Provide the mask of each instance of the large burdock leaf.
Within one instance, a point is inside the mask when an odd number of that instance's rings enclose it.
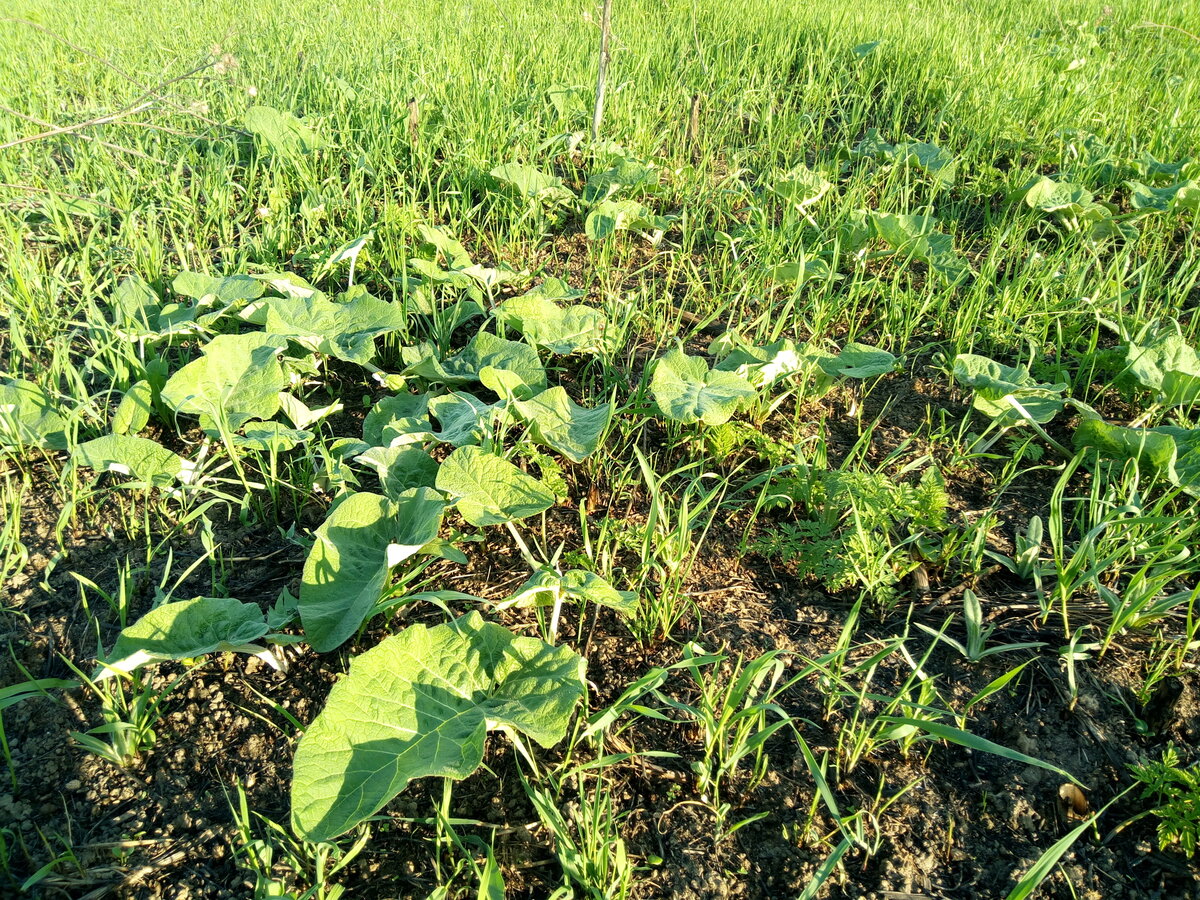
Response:
[[[777,282],[800,286],[812,281],[828,281],[834,278],[840,279],[842,276],[836,276],[828,260],[819,258],[813,258],[800,261],[792,261],[775,264],[769,268],[769,276]]]
[[[309,152],[327,146],[327,142],[319,135],[291,113],[262,105],[250,107],[243,115],[242,122],[246,129],[251,133],[272,153],[284,155]]]
[[[373,467],[376,471],[385,495],[396,500],[404,491],[421,487],[434,487],[439,464],[422,449],[411,447],[374,447],[356,457],[357,461]]]
[[[1200,216],[1200,183],[1195,180],[1189,180],[1178,187],[1170,204],[1170,210],[1186,210]]]
[[[1016,368],[1005,366],[986,357],[972,354],[960,354],[954,359],[953,374],[958,382],[975,390],[974,408],[1005,425],[1018,424],[1025,419],[1013,404],[1017,404],[1037,423],[1046,424],[1066,405],[1061,393],[1068,387],[1065,383],[1048,384],[1038,383],[1024,367]]]
[[[65,449],[67,445],[66,422],[47,393],[40,386],[28,381],[17,379],[0,381],[0,447],[44,447],[52,449]]]
[[[480,332],[457,354],[441,362],[427,355],[407,368],[407,373],[455,387],[479,381],[484,370],[489,369],[510,373],[512,381],[525,386],[531,394],[546,388],[546,374],[536,350],[527,344],[507,340],[486,332]]]
[[[897,358],[887,351],[856,342],[852,342],[847,344],[837,356],[818,359],[818,364],[823,371],[830,376],[863,379],[881,376],[896,370]]]
[[[504,326],[519,332],[532,343],[562,356],[577,352],[596,352],[604,349],[609,335],[609,321],[602,311],[581,305],[562,308],[543,292],[531,292],[525,295],[508,299],[495,309],[495,316]]]
[[[658,169],[652,164],[645,163],[632,157],[618,157],[615,164],[606,169],[589,175],[583,192],[583,201],[589,205],[594,205],[621,193],[637,193],[654,192],[659,186],[659,178]]]
[[[158,336],[157,321],[162,304],[161,299],[145,281],[138,276],[131,275],[122,280],[107,300],[112,311],[113,323],[122,337],[128,340],[152,339]]]
[[[581,462],[597,450],[614,412],[614,405],[610,402],[589,410],[574,403],[562,386],[556,386],[527,401],[517,401],[514,406],[520,418],[528,425],[531,436],[537,441],[577,463]]]
[[[141,380],[132,385],[125,393],[113,416],[112,423],[113,432],[119,434],[136,434],[146,426],[153,411],[153,388],[149,381]]]
[[[953,154],[933,144],[922,142],[905,141],[895,145],[883,141],[876,129],[869,129],[866,135],[852,151],[852,155],[858,157],[870,157],[918,167],[929,173],[935,182],[947,184],[953,183],[956,172],[957,164]]]
[[[676,219],[669,216],[657,216],[645,205],[635,200],[627,199],[607,199],[598,203],[589,213],[585,221],[585,234],[591,240],[596,241],[605,239],[618,231],[638,231],[663,232],[671,226]]]
[[[445,503],[431,488],[420,487],[401,492],[396,501],[368,492],[353,493],[338,505],[316,532],[316,540],[305,562],[298,609],[309,645],[319,652],[331,651],[353,635],[370,614],[387,583],[391,569],[437,538]]]
[[[216,277],[188,271],[183,271],[176,276],[172,283],[172,287],[176,294],[196,299],[198,306],[227,306],[243,301],[256,299],[264,293],[265,285],[259,280],[247,275],[235,275],[223,277]]]
[[[540,481],[524,473],[510,462],[474,446],[464,446],[454,451],[443,463],[437,475],[437,488],[449,496],[468,523],[477,526],[502,524],[537,514],[554,505],[554,496]]]
[[[898,161],[917,166],[930,174],[935,181],[945,184],[952,184],[955,179],[957,164],[953,154],[933,144],[922,142],[905,142],[894,146],[894,158]]]
[[[264,282],[247,275],[239,274],[222,277],[216,277],[183,270],[172,282],[172,288],[178,296],[194,298],[195,305],[176,303],[164,305],[157,316],[158,337],[199,330],[196,326],[211,326],[220,319],[242,310],[243,319],[251,314],[245,308],[265,292]]]
[[[822,176],[801,163],[777,178],[768,189],[774,194],[797,209],[802,210],[820,200],[832,188],[832,184]]]
[[[746,379],[732,372],[717,370],[712,372],[703,359],[686,355],[676,348],[661,357],[656,364],[651,383],[651,391],[661,411],[666,417],[684,424],[690,424],[701,421],[708,425],[718,425],[728,421],[736,411],[739,404],[755,396],[755,390]]]
[[[305,430],[290,428],[283,424],[275,421],[263,422],[251,422],[245,424],[243,434],[234,437],[233,445],[266,452],[283,453],[289,451],[313,438],[313,433]]]
[[[512,606],[549,606],[561,601],[575,601],[584,600],[612,608],[625,615],[632,615],[637,610],[637,595],[633,592],[617,590],[607,581],[597,574],[585,570],[575,569],[560,573],[549,567],[544,567],[532,575],[517,591],[500,604],[501,608]]]
[[[1174,319],[1149,324],[1126,347],[1126,359],[1130,372],[1143,386],[1158,392],[1161,402],[1168,406],[1182,406],[1200,401],[1200,355],[1184,341],[1179,324]]]
[[[484,369],[489,368],[511,373],[532,391],[538,391],[546,387],[546,372],[535,349],[523,343],[506,340],[486,332],[482,332],[476,335],[461,352],[445,362],[445,369],[452,379],[479,380]]]
[[[1181,187],[1177,185],[1157,187],[1134,181],[1127,181],[1126,186],[1130,191],[1130,204],[1134,210],[1165,212]]]
[[[403,393],[386,397],[375,403],[364,419],[363,430],[364,441],[372,446],[383,447],[395,447],[424,442],[433,439],[432,424],[429,418],[429,398],[427,394],[416,394]]]
[[[190,600],[167,603],[152,610],[121,632],[111,652],[97,675],[101,680],[118,672],[130,673],[148,663],[159,661],[189,659],[220,652],[262,653],[264,648],[253,643],[267,634],[268,626],[263,612],[257,605],[232,598],[199,597]]]
[[[1139,428],[1110,424],[1098,419],[1084,419],[1076,430],[1075,443],[1078,448],[1089,447],[1095,449],[1105,456],[1118,459],[1135,459],[1166,477],[1169,482],[1193,497],[1200,497],[1200,429],[1188,429],[1171,426]]]
[[[1043,176],[1032,184],[1026,192],[1025,201],[1028,206],[1054,216],[1067,231],[1084,233],[1091,241],[1097,242],[1116,237],[1127,238],[1137,235],[1136,229],[1132,224],[1115,222],[1112,217],[1117,208],[1111,204],[1095,202],[1092,193],[1080,185],[1067,182],[1056,182]]]
[[[369,363],[375,354],[374,341],[376,337],[401,329],[405,324],[403,311],[393,303],[363,293],[346,302],[334,302],[320,293],[305,297],[286,297],[272,299],[267,310],[266,327],[267,332],[287,337],[300,343],[310,350],[362,365]]]
[[[276,356],[286,346],[286,338],[254,332],[245,334],[218,335],[203,348],[203,355],[176,372],[165,384],[161,393],[162,400],[179,413],[197,415],[201,418],[201,427],[211,431],[223,418],[234,431],[251,419],[269,420],[279,410],[279,394],[288,384],[288,378]]]
[[[758,346],[751,345],[735,332],[727,332],[713,340],[709,347],[709,352],[720,359],[713,369],[732,372],[744,378],[755,388],[768,388],[788,379],[805,379],[807,393],[823,392],[833,385],[837,376],[827,375],[821,366],[826,361],[837,361],[833,355],[810,346],[797,346],[793,340],[781,339],[770,344]]]
[[[112,472],[133,477],[145,483],[160,486],[170,486],[175,480],[189,482],[194,473],[194,465],[152,440],[134,435],[115,434],[101,437],[76,446],[71,458],[74,464],[86,466],[100,472]]]
[[[461,269],[473,264],[470,254],[463,245],[444,229],[418,222],[417,227],[418,233],[424,243],[418,250],[435,262],[444,258],[445,264],[454,269]]]
[[[415,624],[351,661],[350,673],[330,691],[326,707],[300,739],[295,756],[291,796],[293,828],[305,839],[317,842],[333,839],[373,815],[416,778],[436,776],[462,780],[482,764],[486,734],[490,728],[523,733],[545,748],[564,738],[572,710],[583,695],[586,662],[568,647],[553,647],[535,638],[519,637],[473,612],[456,621],[431,628]]]
[[[452,391],[447,394],[432,399],[429,404],[430,412],[438,421],[440,429],[436,434],[436,438],[456,448],[470,444],[478,444],[486,433],[490,433],[493,416],[503,414],[495,405],[483,401],[468,393],[459,391]]]
[[[560,178],[542,172],[534,168],[514,163],[498,165],[490,171],[490,176],[512,188],[516,193],[528,199],[553,204],[569,204],[575,201],[575,195],[568,189]]]
[[[970,276],[972,270],[964,259],[954,252],[952,237],[936,230],[938,222],[934,217],[919,215],[901,215],[871,211],[870,223],[875,235],[883,240],[896,252],[924,262],[948,284],[952,286]]]
[[[1031,208],[1049,213],[1057,213],[1061,215],[1077,216],[1093,204],[1093,194],[1080,185],[1067,182],[1058,182],[1044,176],[1033,183],[1026,192],[1024,199],[1026,204]]]

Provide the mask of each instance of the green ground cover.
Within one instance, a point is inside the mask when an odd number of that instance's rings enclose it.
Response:
[[[591,135],[601,11],[587,4],[499,2],[292,4],[14,2],[0,24],[0,379],[0,637],[0,884],[47,897],[1174,897],[1194,894],[1197,808],[1200,401],[1200,44],[1195,3],[805,4],[615,1],[604,119]]]

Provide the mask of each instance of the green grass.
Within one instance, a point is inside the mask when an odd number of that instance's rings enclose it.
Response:
[[[467,610],[458,579],[491,604],[511,596],[532,569],[588,570],[606,586],[636,592],[639,606],[626,621],[599,605],[619,606],[610,594],[504,613],[504,624],[587,656],[595,640],[638,646],[640,663],[618,671],[635,693],[606,718],[625,684],[597,690],[556,751],[515,746],[525,815],[554,837],[549,882],[580,897],[652,896],[666,863],[636,841],[624,766],[656,766],[669,785],[660,815],[705,815],[719,846],[766,827],[785,835],[813,858],[803,896],[853,889],[847,856],[883,853],[886,820],[927,773],[897,783],[875,759],[926,761],[948,749],[939,739],[994,753],[981,735],[987,703],[1021,683],[1042,678],[1072,711],[1083,679],[1119,657],[1138,680],[1139,703],[1149,703],[1155,684],[1185,677],[1197,646],[1195,402],[1171,406],[1139,373],[1138,330],[1158,320],[1175,320],[1181,345],[1200,344],[1200,209],[1139,211],[1130,184],[1200,180],[1200,46],[1193,4],[1030,0],[983,6],[934,1],[883,14],[877,5],[614,1],[612,62],[600,144],[588,140],[600,13],[585,3],[12,3],[0,23],[0,376],[33,382],[60,418],[44,443],[0,421],[0,571],[15,600],[2,616],[36,630],[37,582],[70,574],[87,588],[73,612],[101,655],[118,632],[149,608],[198,594],[222,598],[255,558],[221,546],[233,530],[307,554],[332,499],[384,487],[353,458],[365,415],[413,389],[449,403],[438,368],[480,330],[459,315],[472,301],[485,310],[552,277],[605,316],[593,353],[542,352],[549,383],[589,410],[613,403],[598,453],[566,453],[520,412],[527,384],[461,388],[511,403],[490,413],[470,439],[523,485],[528,512],[442,520],[438,489],[412,503],[455,549],[385,567],[354,628],[356,651],[405,626],[401,618]],[[215,276],[292,272],[332,295],[358,288],[391,303],[398,322],[368,346],[368,359],[291,350],[282,388],[312,408],[338,403],[295,447],[253,446],[229,397],[206,435],[161,386],[199,355],[212,335],[262,331],[234,316],[156,344],[131,336],[114,308],[119,284],[141,278],[155,301],[189,303],[181,271]],[[369,871],[368,827],[417,826],[442,897],[503,885],[500,839],[515,827],[457,816],[448,780],[434,816],[361,824],[351,851],[310,843],[286,831],[287,809],[251,810],[241,780],[233,814],[239,840],[230,846],[261,896],[338,896],[328,871]],[[707,600],[747,561],[757,573],[779,566],[804,590],[821,592],[837,622],[813,660],[791,646],[708,647],[689,643],[724,614]],[[113,739],[76,742],[120,767],[158,743],[163,681],[117,685],[70,702]],[[589,178],[616,157],[654,164],[657,178],[622,195],[669,219],[662,233],[587,239]],[[689,393],[741,381],[704,356],[709,338],[730,331],[726,348],[758,348],[776,363],[794,350],[803,363],[740,406],[710,400],[688,417]],[[1057,415],[1030,426],[987,405],[986,384],[955,378],[955,356],[972,352],[1029,371],[1015,397],[1058,404]],[[1101,238],[1024,202],[1042,176],[1079,185],[1110,206],[1105,226],[1133,227]],[[458,240],[476,264],[508,282],[464,287],[418,276],[431,226]],[[122,427],[172,451],[133,478],[93,475],[95,440]],[[30,836],[3,836],[3,872],[13,882],[74,885]],[[319,149],[283,153],[244,118],[261,105],[301,118]],[[776,762],[788,758],[806,810],[783,820],[753,801]],[[271,609],[255,641],[302,634],[294,599],[266,575],[260,597],[240,597]],[[514,162],[562,180],[555,201],[524,198],[489,174]],[[934,145],[955,162],[953,177],[866,148],[869,141]],[[1139,445],[1167,432],[1079,433],[1091,415],[1115,425],[1175,427],[1171,466]],[[679,405],[665,401],[661,358],[679,346],[694,362]],[[838,370],[833,356],[854,341],[896,358],[866,375]],[[319,655],[297,679],[306,691],[345,671],[348,652]],[[829,188],[811,203],[789,204],[780,185],[817,174]],[[937,654],[955,646],[976,680],[967,697]],[[886,230],[921,215],[942,238],[901,240]],[[41,663],[86,673],[94,646]],[[82,555],[93,568],[74,569],[76,552],[124,540],[125,556]],[[69,835],[42,836],[80,867]],[[1069,842],[1029,869],[1046,878]],[[380,552],[418,539],[379,531]],[[803,284],[779,267],[807,264],[817,276]],[[1183,379],[1200,375],[1183,350],[1174,362]],[[15,788],[18,769],[6,739],[5,760]]]

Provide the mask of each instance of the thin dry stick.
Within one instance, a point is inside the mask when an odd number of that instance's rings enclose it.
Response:
[[[1174,25],[1149,22],[1144,22],[1132,27],[1139,28],[1157,28],[1161,30],[1172,30],[1180,33],[1190,38],[1195,41],[1200,42],[1200,36]]]
[[[168,134],[190,139],[197,140],[201,137],[194,133],[168,127],[157,123],[123,119],[121,124],[126,127],[135,127],[158,131]],[[240,129],[232,128],[231,129],[240,133]],[[219,126],[229,128],[231,126]]]
[[[418,143],[419,129],[419,108],[417,98],[413,97],[408,102],[408,125],[411,144],[415,147]]]
[[[694,161],[699,158],[699,141],[701,96],[698,92],[691,97],[690,113],[685,138],[685,144],[689,147]]]
[[[132,155],[161,165],[170,165],[165,161],[151,156],[135,148],[127,147],[102,140],[92,135],[81,133],[71,135],[89,141],[93,141],[107,148]],[[40,126],[44,128],[53,128],[52,123],[0,104],[0,111]]]
[[[173,82],[166,82],[156,88],[140,81],[110,61],[71,41],[64,36],[40,24],[19,17],[1,18],[0,22],[10,22],[31,27],[64,44],[74,50],[100,63],[148,95],[154,95],[157,99],[178,111],[188,114],[210,125],[219,127],[220,123],[203,116],[177,103],[170,98],[158,93],[161,88]]]
[[[121,213],[118,208],[94,199],[85,195],[65,193],[50,190],[45,188],[29,185],[0,182],[0,189],[8,189],[59,197],[65,197],[88,201],[104,207],[114,213]]]
[[[956,585],[945,591],[928,604],[924,609],[924,613],[929,613],[940,605],[965,592],[968,587],[998,573],[1002,569],[1002,565],[996,564],[978,573],[973,573]]]
[[[609,47],[611,28],[611,12],[612,0],[604,0],[601,19],[601,41],[599,55],[596,94],[592,125],[592,141],[598,141],[603,112],[607,75],[607,70],[610,56]]]
[[[1,150],[59,135],[81,131],[86,128],[112,123],[136,114],[154,106],[162,89],[186,79],[215,65],[218,60],[209,60],[180,75],[161,83],[152,91],[144,93],[129,104],[111,113],[104,114],[82,122],[54,128],[40,133],[13,140],[0,145]]]
[[[0,145],[0,150],[64,134],[70,134],[86,128],[115,122],[126,116],[135,114],[153,106],[154,100],[149,100],[129,109],[119,110],[113,113],[105,114],[82,122],[50,129],[39,133],[14,140]]]

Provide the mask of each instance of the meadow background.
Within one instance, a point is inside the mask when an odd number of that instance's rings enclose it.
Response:
[[[2,608],[0,876],[10,888],[57,896],[366,896],[1024,897],[1147,897],[1196,893],[1197,531],[1200,259],[1200,8],[1193,2],[614,2],[607,98],[598,142],[590,137],[601,9],[565,2],[97,3],[11,1],[0,22],[0,367],[9,417],[53,410],[61,436],[7,421],[0,432]],[[563,451],[490,382],[474,441],[548,487],[555,502],[513,526],[448,517],[439,533],[466,555],[391,569],[371,616],[338,651],[314,653],[293,617],[289,672],[229,652],[171,661],[99,684],[93,670],[123,630],[163,603],[204,595],[280,610],[284,594],[305,600],[305,561],[335,500],[387,487],[387,472],[340,454],[397,395],[448,396],[443,364],[473,339],[483,324],[529,345],[575,404],[613,410],[589,453]],[[528,758],[495,733],[475,775],[417,780],[376,820],[333,842],[289,825],[292,753],[353,657],[408,627],[434,627],[475,607],[513,632],[571,648],[589,661],[570,733]],[[255,445],[241,425],[211,427],[162,388],[217,336],[261,329],[234,295],[226,319],[197,318],[244,275],[287,295],[276,273],[289,273],[344,303],[362,289],[403,312],[367,344],[369,361],[290,351],[287,388],[313,410],[341,403],[292,447]],[[495,310],[553,278],[552,301],[596,309],[605,339],[563,353]],[[503,603],[541,565],[596,574],[634,606],[590,595],[566,613]],[[672,406],[661,360],[675,350],[694,358],[689,391],[721,381],[719,359],[742,360],[747,392],[690,417]],[[139,434],[200,468],[204,483],[141,476],[88,444],[109,434]],[[596,233],[597,183],[640,211],[613,234]],[[438,606],[391,602],[420,589],[469,593]],[[412,438],[439,465],[461,445]],[[129,284],[149,321],[131,338]],[[1015,419],[1004,397],[1049,413]],[[128,425],[145,383],[147,419]]]

